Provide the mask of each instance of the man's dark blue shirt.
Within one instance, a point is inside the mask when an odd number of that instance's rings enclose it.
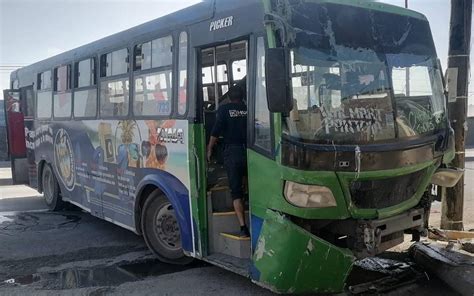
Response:
[[[247,126],[247,107],[243,102],[237,103],[232,102],[227,104],[220,106],[217,112],[216,121],[213,129],[211,135],[215,137],[223,136],[225,145],[240,145],[238,144],[246,145]]]

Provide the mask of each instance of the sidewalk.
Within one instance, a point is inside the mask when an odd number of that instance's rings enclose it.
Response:
[[[10,167],[4,167],[2,162],[0,162],[0,212],[28,211],[33,210],[46,209],[42,196],[35,190],[27,186],[23,185],[12,185],[11,175],[11,171]],[[1,214],[0,219],[1,221]]]
[[[466,162],[469,161],[474,161],[474,148],[470,149],[466,149],[465,154]]]

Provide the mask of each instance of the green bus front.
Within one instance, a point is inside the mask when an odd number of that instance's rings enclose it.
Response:
[[[450,129],[447,119],[445,97],[441,72],[428,22],[424,16],[414,12],[370,1],[265,1],[268,47],[265,73],[257,78],[257,86],[266,84],[268,103],[256,101],[255,120],[259,120],[259,110],[263,110],[262,104],[274,111],[271,124],[255,131],[254,141],[266,130],[271,129],[273,138],[272,155],[265,155],[249,148],[248,161],[253,254],[251,276],[255,281],[278,292],[341,292],[355,258],[373,256],[402,242],[404,233],[413,233],[416,237],[424,229],[430,203],[428,189],[433,175],[441,165],[450,161],[449,147]],[[277,68],[288,70],[288,76],[275,73]],[[287,61],[283,64],[278,56]]]

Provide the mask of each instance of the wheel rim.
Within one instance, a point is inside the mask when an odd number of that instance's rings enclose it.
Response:
[[[154,220],[154,231],[156,236],[161,243],[164,247],[171,251],[176,251],[181,249],[181,244],[180,233],[178,223],[174,213],[174,210],[171,204],[169,203],[162,206],[158,211]]]
[[[43,187],[44,197],[47,203],[50,204],[53,202],[53,196],[54,180],[50,171],[50,170],[47,169],[43,177]]]

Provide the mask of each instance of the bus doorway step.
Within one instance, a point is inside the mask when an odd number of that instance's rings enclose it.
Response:
[[[203,258],[203,260],[230,271],[239,274],[243,276],[248,277],[251,264],[251,260],[247,259],[239,258],[232,256],[220,253],[216,253]]]
[[[244,259],[250,259],[250,237],[244,237],[246,238],[239,237],[239,235],[234,233],[230,233],[222,232],[219,238],[220,242],[219,243],[219,252],[225,254]]]

